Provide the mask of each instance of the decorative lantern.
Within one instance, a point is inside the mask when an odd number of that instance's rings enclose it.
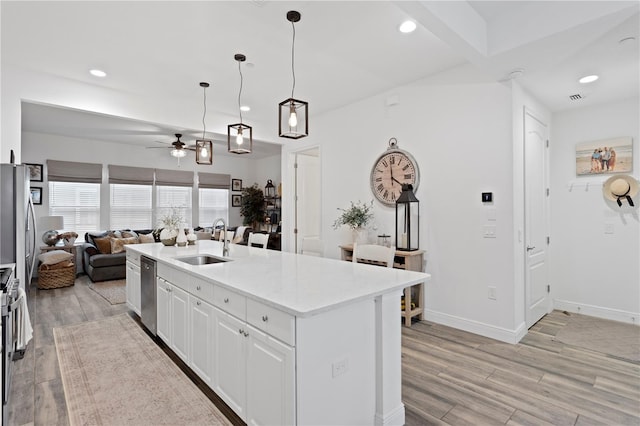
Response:
[[[269,179],[266,184],[264,194],[266,198],[274,198],[276,193],[276,190],[274,185],[273,184],[271,179]]]
[[[396,249],[402,251],[414,251],[419,249],[419,201],[415,196],[413,192],[413,186],[409,184],[403,184],[401,193],[396,202]]]

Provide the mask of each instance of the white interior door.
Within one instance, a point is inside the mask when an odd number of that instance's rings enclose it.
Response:
[[[296,153],[296,162],[297,166],[296,170],[295,227],[298,231],[295,235],[296,246],[295,250],[298,254],[301,249],[301,243],[304,237],[320,238],[321,228],[321,192],[320,163],[319,148],[312,149],[303,151]]]
[[[548,253],[548,187],[547,183],[548,145],[548,130],[546,125],[525,110],[524,114],[525,190],[525,264],[526,272],[525,283],[526,323],[529,328],[551,310],[551,298],[549,292],[548,269],[547,257]]]

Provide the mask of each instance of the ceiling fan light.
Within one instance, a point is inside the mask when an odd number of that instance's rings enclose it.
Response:
[[[186,151],[183,149],[181,149],[175,148],[171,150],[171,156],[178,158],[181,158],[186,156]]]
[[[214,162],[212,160],[213,158],[212,140],[196,140],[196,163],[203,165],[210,165]]]

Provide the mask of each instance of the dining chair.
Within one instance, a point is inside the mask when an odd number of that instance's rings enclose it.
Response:
[[[301,254],[319,257],[324,257],[324,244],[322,240],[318,238],[304,237],[302,243]]]
[[[260,248],[267,249],[268,240],[269,238],[269,234],[257,233],[250,232],[248,239],[248,244],[246,244],[250,247],[256,247]]]
[[[379,245],[367,244],[361,244],[353,243],[353,250],[352,261],[355,263],[366,263],[384,266],[391,268],[393,267],[395,252],[395,247],[388,247]]]
[[[227,231],[225,235],[225,233],[224,230],[221,230],[219,236],[219,241],[224,241],[225,239],[229,242],[233,242],[232,241],[234,237],[235,233],[234,231]]]

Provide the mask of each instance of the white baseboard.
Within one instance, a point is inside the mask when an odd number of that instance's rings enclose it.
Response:
[[[627,323],[635,325],[640,325],[640,313],[613,309],[597,306],[562,300],[554,299],[553,303],[554,309],[596,317],[611,320]]]
[[[375,414],[374,419],[374,426],[401,426],[405,424],[405,408],[403,403],[400,403],[400,405],[385,415],[384,417],[378,413]]]
[[[527,329],[524,322],[519,325],[516,329],[512,330],[487,324],[480,322],[426,309],[424,313],[426,320],[439,324],[444,325],[487,337],[504,342],[514,344],[519,342],[527,333]]]

